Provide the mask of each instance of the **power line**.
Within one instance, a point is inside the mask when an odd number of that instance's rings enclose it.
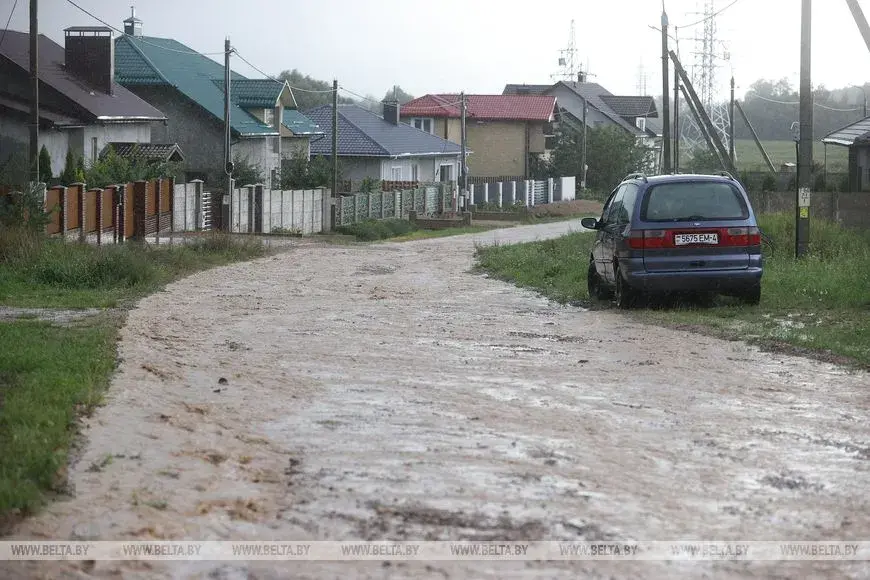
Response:
[[[699,25],[720,15],[727,10],[736,4],[740,0],[733,0],[731,3],[718,11],[710,15],[706,16],[700,20],[687,25],[682,25],[678,28],[687,28]]]
[[[2,37],[0,37],[0,47],[5,39],[6,33],[9,29],[9,25],[14,14],[15,10],[17,6],[18,0],[15,0],[5,26]]]
[[[236,50],[235,53],[237,57],[253,69],[267,78],[277,83],[284,84],[285,82],[266,73],[254,65],[246,59]],[[290,86],[291,90],[310,93],[321,94],[332,93],[333,89],[318,90],[301,88],[299,87]]]
[[[783,101],[769,98],[759,95],[755,92],[754,97],[764,101],[776,104],[789,105],[800,105],[800,102]],[[855,112],[863,110],[856,108],[850,109],[844,109],[834,108],[824,105],[820,103],[812,103],[817,107],[831,111],[836,112]]]
[[[67,0],[67,2],[92,18],[122,35],[130,38],[137,42],[171,52],[194,55],[213,56],[226,54],[222,51],[220,52],[202,53],[189,50],[182,50],[170,48],[149,42],[139,37],[130,35],[105,21],[72,0]]]

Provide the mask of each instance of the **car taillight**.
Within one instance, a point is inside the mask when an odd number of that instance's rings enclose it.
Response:
[[[666,234],[666,230],[632,230],[629,236],[629,247],[633,249],[657,249],[665,247],[667,238]]]
[[[761,235],[758,227],[743,227],[739,228],[727,228],[727,236],[725,240],[726,245],[743,247],[750,246],[756,246],[761,244]]]

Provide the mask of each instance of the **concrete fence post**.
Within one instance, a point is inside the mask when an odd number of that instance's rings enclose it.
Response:
[[[263,227],[264,215],[263,217],[264,208],[263,204],[264,198],[264,184],[256,184],[254,188],[254,200],[253,207],[254,227],[253,229],[254,233],[263,233]]]
[[[498,191],[497,196],[498,194],[498,207],[501,208],[503,207],[503,197],[504,191],[503,186],[503,182],[499,182],[497,185]]]
[[[554,178],[548,178],[547,183],[547,204],[552,204],[554,200]]]
[[[194,189],[194,231],[201,231],[203,226],[203,180],[193,180],[191,183]],[[187,191],[185,187],[185,196]]]
[[[402,201],[401,196],[401,191],[393,191],[394,199],[394,213],[393,218],[401,219],[402,214],[401,209],[401,205]]]
[[[469,189],[468,198],[466,201],[466,206],[472,206],[476,204],[475,188],[475,184],[470,184]]]
[[[484,184],[484,189],[483,202],[484,204],[488,204],[490,200],[490,182],[489,184],[488,182]]]
[[[371,192],[367,194],[367,206],[366,219],[370,219],[372,216],[372,196],[373,194]]]
[[[380,194],[380,212],[379,210],[380,219],[384,219],[385,215],[384,205],[385,199],[385,192],[381,191]]]
[[[512,206],[516,203],[517,195],[517,182],[513,180],[510,184],[510,202]]]

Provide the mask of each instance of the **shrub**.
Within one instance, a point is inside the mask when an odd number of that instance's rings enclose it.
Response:
[[[369,219],[350,225],[337,228],[338,232],[345,235],[351,235],[362,241],[375,241],[404,235],[417,230],[416,226],[408,221],[397,219],[379,220]]]

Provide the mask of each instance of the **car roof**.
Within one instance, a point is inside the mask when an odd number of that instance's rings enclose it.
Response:
[[[706,174],[667,174],[669,175],[644,176],[634,176],[624,181],[633,181],[645,183],[652,185],[664,183],[707,182],[736,183],[738,182],[732,177],[724,175]]]

